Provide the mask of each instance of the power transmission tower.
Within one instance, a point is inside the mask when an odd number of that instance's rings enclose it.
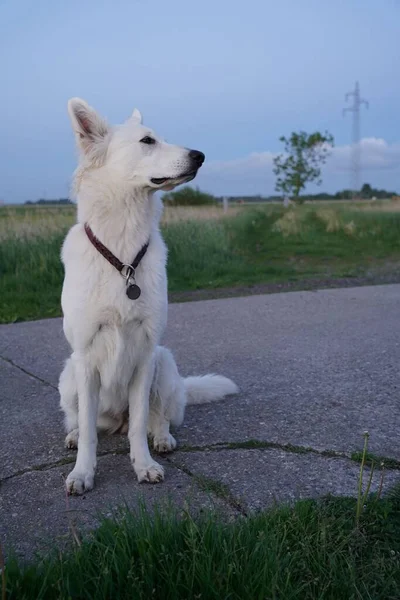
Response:
[[[368,108],[370,103],[360,97],[360,92],[359,83],[356,82],[354,91],[347,93],[345,97],[346,103],[351,98],[353,98],[353,102],[352,106],[343,109],[343,117],[348,111],[353,113],[352,135],[353,133],[351,156],[351,168],[352,172],[351,183],[351,187],[353,194],[353,198],[357,197],[360,189],[360,111],[360,107],[363,103]]]

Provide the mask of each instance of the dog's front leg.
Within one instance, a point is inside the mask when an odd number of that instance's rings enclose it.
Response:
[[[154,358],[146,359],[136,370],[129,391],[129,430],[128,434],[130,442],[130,458],[139,482],[148,482],[155,483],[164,479],[164,468],[152,459],[149,450],[147,438],[147,426],[149,411],[149,402],[150,390],[154,372]]]
[[[68,493],[73,494],[81,494],[93,488],[96,465],[97,437],[97,420],[99,396],[100,382],[98,371],[91,363],[88,357],[84,355],[73,355],[77,385],[78,397],[78,415],[79,441],[77,458],[75,466],[72,472],[68,475],[66,483]]]

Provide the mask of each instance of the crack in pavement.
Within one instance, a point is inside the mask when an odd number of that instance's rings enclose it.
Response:
[[[178,446],[177,451],[184,453],[199,452],[209,451],[214,452],[239,449],[250,450],[265,450],[274,449],[295,454],[313,454],[327,458],[342,459],[360,464],[363,456],[361,452],[344,452],[332,450],[320,450],[310,447],[287,444],[252,439],[240,442],[220,442],[215,444],[200,446]],[[75,462],[76,458],[76,454],[72,455],[66,456],[56,461],[31,466],[20,470],[12,474],[0,479],[0,485],[9,480],[23,475],[29,473],[40,471],[45,471]],[[377,470],[384,468],[388,470],[400,470],[400,461],[396,459],[384,456],[378,456],[371,454],[367,454],[366,467],[370,466],[371,462],[374,462],[374,468]],[[98,451],[97,455],[99,458],[111,455],[125,455],[129,454],[129,448],[115,448],[108,450]],[[166,455],[161,455],[178,468],[178,464],[173,462],[173,458],[170,458]]]
[[[27,467],[0,479],[0,485],[5,482],[28,473],[38,472],[42,472],[56,468],[65,465],[74,463],[76,460],[76,454],[70,456],[66,456],[62,458],[57,461],[35,465]],[[119,454],[124,455],[129,454],[129,449],[114,449],[106,451],[97,451],[97,457],[100,458],[109,455],[117,455]]]
[[[228,486],[216,479],[200,474],[196,474],[183,464],[175,459],[171,458],[167,458],[168,463],[172,466],[183,472],[196,482],[199,488],[206,492],[210,492],[233,508],[234,510],[239,512],[243,516],[248,517],[248,511],[242,501],[233,494]]]
[[[22,372],[30,377],[31,377],[45,385],[49,387],[50,387],[58,392],[58,387],[53,385],[52,383],[29,371],[23,367],[14,362],[13,360],[8,358],[1,355],[0,354],[0,359],[21,371]]]
[[[214,444],[202,446],[178,446],[177,450],[184,453],[209,451],[216,452],[226,450],[244,449],[249,450],[253,449],[260,450],[276,449],[295,454],[312,454],[328,458],[332,458],[343,459],[357,463],[361,463],[362,459],[362,452],[355,451],[347,452],[327,449],[323,450],[319,450],[312,447],[266,441],[254,439],[235,442],[218,442]],[[378,470],[382,468],[393,470],[400,470],[400,460],[386,456],[379,456],[371,453],[367,453],[366,458],[366,466],[369,466],[371,462],[374,462],[374,468]]]

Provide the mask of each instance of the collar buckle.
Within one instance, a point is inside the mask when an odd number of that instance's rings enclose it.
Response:
[[[120,272],[123,278],[128,282],[129,279],[135,278],[135,270],[132,265],[127,264],[123,264],[121,268]]]

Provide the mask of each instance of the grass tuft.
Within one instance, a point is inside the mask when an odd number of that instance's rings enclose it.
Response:
[[[400,597],[400,499],[395,497],[386,500],[369,499],[361,515],[358,529],[353,526],[357,500],[347,498],[326,498],[320,501],[307,500],[296,503],[293,507],[285,506],[233,521],[220,520],[213,512],[193,519],[187,510],[181,514],[160,512],[150,515],[144,510],[135,514],[126,510],[112,519],[104,520],[96,532],[84,539],[80,547],[59,553],[27,565],[21,565],[14,559],[9,560],[6,569],[6,598],[22,600],[34,598],[38,600],[80,598],[101,600],[155,598],[175,600],[191,598],[221,599],[282,598],[290,600],[368,598],[387,600]]]

